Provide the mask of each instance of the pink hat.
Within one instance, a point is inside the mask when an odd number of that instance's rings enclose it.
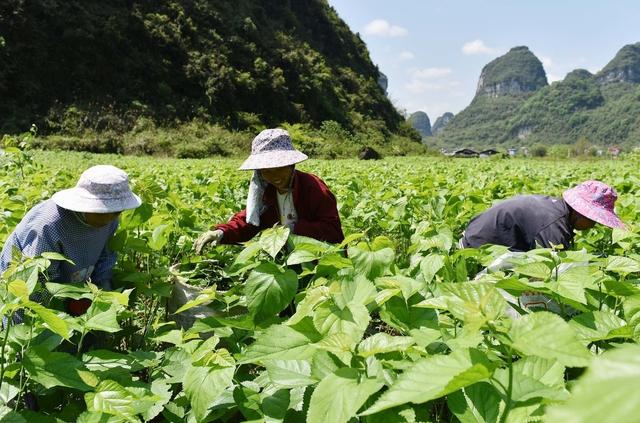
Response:
[[[591,180],[582,183],[573,188],[564,191],[563,197],[567,204],[577,212],[586,217],[596,222],[612,228],[624,228],[625,226],[619,217],[615,214],[614,207],[617,196],[616,191],[611,187],[599,181]]]

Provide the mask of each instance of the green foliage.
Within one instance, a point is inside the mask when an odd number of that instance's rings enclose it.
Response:
[[[346,239],[340,246],[294,235],[282,227],[270,228],[242,246],[218,246],[197,257],[191,245],[201,230],[226,219],[245,203],[249,175],[236,171],[239,160],[175,160],[68,153],[32,152],[32,161],[21,176],[13,165],[0,168],[0,240],[5,240],[24,213],[46,195],[74,184],[80,171],[93,164],[112,163],[129,171],[134,189],[144,200],[143,207],[123,214],[112,247],[120,255],[114,274],[115,291],[103,292],[90,283],[76,285],[46,282],[46,267],[62,256],[49,254],[15,263],[0,278],[0,358],[0,417],[20,421],[271,421],[394,422],[459,420],[463,422],[582,421],[594,416],[601,422],[634,421],[638,408],[627,392],[635,386],[637,345],[640,340],[640,248],[638,242],[638,156],[602,161],[514,160],[502,161],[389,158],[376,162],[309,160],[300,166],[321,176],[336,194]],[[558,196],[566,188],[588,178],[605,180],[619,191],[617,210],[630,225],[629,231],[596,228],[576,235],[576,251],[535,250],[517,259],[513,267],[473,279],[478,271],[502,252],[495,248],[458,250],[456,243],[467,220],[496,201],[520,193],[541,193]],[[528,291],[544,292],[561,305],[561,313],[527,312],[517,320],[512,317],[503,290],[515,296]],[[193,287],[197,294],[174,313],[166,307],[176,280]],[[66,313],[63,302],[69,298],[87,298],[93,302],[86,314],[74,318]],[[208,314],[198,316],[191,327],[177,325],[179,316],[206,309]],[[327,123],[322,130],[337,137],[350,133],[337,123]],[[46,289],[53,298],[41,304],[29,297]],[[38,411],[27,410],[27,401],[36,396]]]
[[[539,59],[525,46],[520,46],[510,49],[508,53],[492,61],[483,68],[482,73],[482,85],[486,87],[506,82],[515,81],[520,85],[523,90],[530,91],[534,91],[547,85],[547,80],[545,72]]]
[[[0,106],[0,131],[12,133],[23,130],[35,121],[46,133],[77,137],[85,131],[123,134],[130,131],[140,118],[150,119],[161,127],[172,127],[178,122],[201,120],[230,129],[255,131],[287,122],[319,125],[326,120],[334,120],[349,128],[355,127],[358,115],[366,120],[381,120],[388,129],[395,130],[403,119],[377,84],[378,70],[371,61],[364,42],[348,28],[325,0],[287,3],[243,0],[236,2],[194,2],[186,4],[172,0],[153,2],[132,1],[106,4],[100,1],[35,1],[27,3],[12,0],[0,6],[0,25],[3,29],[0,62],[0,95],[4,100]]]
[[[640,57],[637,44],[625,46],[602,71],[595,76],[582,68],[571,72],[562,80],[547,86],[543,81],[544,71],[536,58],[525,48],[516,48],[486,66],[482,75],[482,86],[487,87],[501,82],[516,81],[522,86],[530,86],[529,92],[514,93],[491,97],[479,92],[468,107],[457,115],[446,128],[433,140],[439,145],[447,147],[453,146],[492,147],[500,145],[507,147],[560,144],[572,144],[582,138],[588,138],[593,145],[606,147],[611,145],[634,146],[639,142],[640,114],[639,80],[634,76],[640,74]]]

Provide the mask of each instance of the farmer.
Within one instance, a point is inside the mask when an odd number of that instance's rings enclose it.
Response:
[[[597,223],[614,228],[623,228],[624,224],[614,212],[614,206],[617,196],[615,190],[602,182],[592,180],[584,182],[563,192],[562,199],[538,195],[519,196],[500,203],[472,219],[460,240],[460,247],[479,247],[486,244],[504,245],[512,251],[498,257],[478,275],[513,267],[511,259],[520,256],[524,252],[540,247],[549,248],[560,246],[565,249],[571,248],[573,243],[574,230],[583,230],[592,228]],[[509,303],[507,314],[513,318],[520,318],[520,313],[514,307],[515,303],[523,310],[542,309],[570,317],[578,312],[571,307],[562,306],[547,295],[537,292],[524,292],[517,298],[505,291],[499,290]],[[558,268],[558,272],[564,272],[568,267],[563,265]]]
[[[307,160],[307,156],[294,148],[288,132],[282,129],[265,129],[253,139],[251,154],[241,166],[239,170],[253,170],[253,176],[250,183],[246,209],[235,214],[228,223],[216,225],[197,239],[193,247],[199,255],[206,244],[230,244],[248,241],[260,231],[278,224],[289,227],[293,233],[332,243],[339,243],[344,239],[335,197],[322,180],[313,174],[302,172],[295,169],[295,164]]]
[[[0,256],[0,273],[6,270],[14,257],[12,253],[16,250],[28,257],[34,257],[46,252],[53,252],[61,254],[73,262],[53,261],[47,271],[48,281],[64,283],[76,283],[90,280],[99,287],[107,290],[111,289],[112,270],[116,259],[116,254],[108,249],[108,243],[117,228],[119,215],[123,210],[137,208],[141,203],[141,199],[130,191],[127,174],[120,169],[109,165],[98,165],[84,171],[75,187],[57,192],[51,198],[36,205],[28,212],[7,239]]]
[[[582,183],[564,192],[561,198],[537,195],[520,196],[501,202],[471,220],[460,241],[460,246],[476,248],[488,244],[506,245],[512,251],[528,251],[539,247],[550,248],[554,246],[561,246],[565,249],[571,248],[573,243],[574,230],[590,229],[597,223],[614,228],[623,228],[624,224],[614,212],[614,206],[617,196],[615,190],[602,182],[591,180]]]

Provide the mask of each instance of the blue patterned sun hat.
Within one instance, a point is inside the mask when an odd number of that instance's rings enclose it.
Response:
[[[68,210],[87,213],[112,213],[135,208],[141,205],[141,199],[131,191],[127,173],[117,167],[109,165],[96,165],[84,171],[75,187],[57,192],[52,196],[52,200],[59,206]]]
[[[295,164],[308,159],[308,156],[294,148],[289,134],[286,130],[279,128],[264,130],[257,135],[252,142],[252,149],[251,154],[240,167],[239,170],[253,170],[283,167]]]

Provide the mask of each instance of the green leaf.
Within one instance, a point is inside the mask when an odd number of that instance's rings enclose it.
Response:
[[[355,303],[363,305],[367,305],[375,299],[376,293],[376,289],[373,282],[362,276],[359,275],[354,278],[348,277],[334,283],[333,287],[338,286],[341,292],[333,297],[335,301],[341,308],[345,306],[349,303]]]
[[[447,402],[449,409],[462,423],[497,423],[500,412],[500,408],[501,398],[498,392],[490,385],[484,382],[480,382],[448,395]]]
[[[379,276],[383,276],[393,263],[395,259],[395,254],[393,249],[385,244],[380,237],[370,244],[362,242],[352,247],[348,247],[348,255],[352,262],[357,273],[365,276],[372,281]]]
[[[69,354],[61,352],[52,352],[40,347],[33,347],[25,354],[23,362],[25,368],[29,373],[30,378],[46,388],[61,386],[76,389],[82,391],[88,391],[92,389],[83,379],[83,371],[86,371],[81,362]]]
[[[85,329],[101,331],[112,333],[120,331],[121,329],[117,321],[117,306],[114,304],[94,301],[86,312],[82,317],[85,321],[84,325]]]
[[[10,401],[16,397],[20,391],[19,388],[10,383],[8,380],[3,380],[0,389],[0,405],[6,405]]]
[[[402,331],[408,331],[412,329],[418,329],[422,327],[437,327],[438,317],[434,310],[423,308],[417,306],[421,298],[418,294],[407,301],[399,297],[392,297],[384,304],[380,313],[380,318],[389,325]]]
[[[27,301],[29,296],[30,292],[29,288],[25,282],[21,280],[14,280],[9,283],[7,288],[9,292],[16,297],[20,298],[24,301]]]
[[[288,227],[280,226],[267,229],[263,231],[258,242],[261,248],[269,254],[274,259],[286,243],[289,236],[290,231]]]
[[[290,325],[298,323],[305,317],[313,315],[313,310],[320,304],[330,298],[329,289],[327,286],[321,285],[307,290],[302,300],[297,305],[295,314],[286,322]]]
[[[374,379],[367,379],[355,369],[349,368],[342,368],[324,378],[318,385],[312,394],[306,421],[312,423],[345,423],[355,416],[358,410],[372,394],[377,392],[384,384]]]
[[[164,406],[171,400],[172,394],[172,386],[160,379],[157,379],[152,382],[151,391],[158,399],[153,405],[145,410],[141,413],[144,421],[151,421],[163,411],[165,407]]]
[[[49,282],[45,284],[46,289],[55,297],[62,298],[70,298],[74,299],[87,298],[91,298],[90,290],[84,285],[64,284]]]
[[[399,275],[392,276],[377,278],[375,281],[376,286],[390,291],[399,290],[405,300],[409,300],[414,295],[424,288],[424,283],[411,278]]]
[[[463,283],[447,283],[439,284],[438,287],[441,291],[446,305],[446,309],[452,313],[455,317],[463,321],[474,328],[479,328],[487,322],[495,320],[503,315],[507,305],[504,298],[491,283],[471,282]]]
[[[91,412],[100,412],[118,417],[125,421],[134,422],[138,422],[136,415],[142,412],[153,404],[158,399],[151,395],[145,395],[148,393],[145,389],[126,388],[114,381],[110,380],[104,380],[96,387],[95,392],[86,393],[84,397],[87,405],[87,410]]]
[[[635,393],[640,392],[640,346],[627,344],[596,357],[586,372],[573,387],[571,396],[564,404],[549,407],[545,422],[554,423],[575,423],[588,422],[611,423],[630,423],[638,421],[640,413],[640,404]]]
[[[203,421],[207,415],[209,409],[226,388],[232,384],[235,367],[212,367],[191,367],[186,373],[184,378],[183,385],[184,391],[192,406],[192,413],[197,421]]]
[[[559,274],[557,280],[553,279],[547,285],[550,290],[565,298],[575,301],[582,304],[587,304],[585,293],[585,288],[592,288],[594,281],[593,270],[588,266],[573,266]]]
[[[264,332],[257,337],[256,341],[249,346],[242,356],[240,364],[249,363],[260,363],[266,360],[273,360],[277,359],[284,360],[302,360],[311,358],[316,350],[316,348],[313,344],[321,339],[321,335],[316,330],[310,318],[306,318],[295,326],[279,325],[275,325],[271,326]]]
[[[290,407],[292,396],[289,390],[281,389],[271,395],[263,397],[262,401],[261,408],[265,416],[265,422],[280,422],[284,420]]]
[[[153,250],[158,251],[160,250],[167,244],[171,226],[166,224],[162,224],[164,225],[159,225],[154,229],[148,242],[149,247]]]
[[[393,385],[375,403],[361,415],[369,415],[393,407],[407,403],[420,404],[438,398],[465,387],[486,379],[490,377],[494,367],[485,354],[475,349],[459,349],[448,355],[436,355],[419,360],[412,366],[401,374]]]
[[[289,388],[307,386],[318,382],[315,378],[311,377],[311,363],[307,360],[270,360],[270,361],[263,362],[272,383],[280,387]]]
[[[287,259],[287,265],[290,266],[298,264],[310,262],[319,259],[328,249],[327,245],[323,243],[318,244],[314,243],[296,243],[295,248],[292,252]]]
[[[174,314],[178,314],[195,307],[210,303],[215,299],[217,293],[216,289],[216,285],[214,285],[203,289],[198,296],[194,299],[187,302],[175,311]]]
[[[340,333],[344,334],[351,339],[354,346],[362,337],[370,321],[370,315],[367,309],[364,305],[357,303],[351,303],[341,309],[337,305],[330,302],[326,302],[316,308],[313,318],[314,324],[322,336],[332,335]]]
[[[588,365],[592,357],[589,351],[580,342],[573,328],[560,317],[550,312],[541,311],[532,314],[528,314],[514,321],[509,333],[512,343],[512,347],[527,356],[536,356],[549,359],[554,359],[568,367],[584,367]]]
[[[430,283],[436,274],[445,264],[443,256],[435,254],[430,254],[432,255],[427,256],[420,261],[420,271],[423,279],[425,283]]]
[[[8,406],[0,406],[0,422],[5,423],[26,423],[29,421],[15,411],[11,410]]]
[[[627,325],[625,321],[618,317],[610,311],[596,311],[598,310],[587,313],[583,313],[573,318],[569,323],[577,333],[578,338],[586,342],[593,342],[603,340],[618,338],[629,338],[633,337],[633,329]]]
[[[625,274],[640,272],[640,262],[627,257],[617,256],[611,256],[607,258],[606,266],[605,270],[617,273],[627,275]]]
[[[551,276],[551,269],[545,263],[541,262],[535,262],[531,263],[527,263],[522,265],[515,266],[514,271],[522,275],[531,277],[536,279],[545,280]]]
[[[247,305],[250,311],[255,317],[257,321],[271,317],[285,309],[294,299],[298,284],[296,273],[290,269],[283,270],[273,263],[267,262],[260,265],[251,272],[245,284],[244,292],[247,298]]]
[[[374,354],[385,353],[395,351],[404,351],[410,346],[415,344],[413,337],[399,336],[392,336],[385,333],[377,333],[372,336],[367,338],[360,343],[358,347],[358,355],[365,357],[376,355]]]
[[[513,380],[511,396],[513,401],[522,402],[535,398],[546,398],[552,400],[561,401],[567,399],[569,394],[564,385],[564,377],[565,367],[554,360],[545,359],[538,357],[526,357],[516,361],[513,365]],[[509,373],[508,369],[500,369],[495,372],[493,379],[501,383],[503,388],[509,385]],[[494,383],[495,387],[501,389],[500,384]]]
[[[119,423],[123,420],[121,418],[104,413],[94,412],[85,411],[77,417],[76,423]]]
[[[63,255],[58,253],[52,252],[43,252],[41,255],[42,257],[47,259],[50,260],[60,261],[64,261],[71,264],[74,264],[74,262]]]
[[[66,321],[65,321],[51,310],[35,302],[27,300],[24,304],[25,307],[36,313],[43,322],[45,326],[55,333],[59,335],[65,339],[69,339],[70,333],[70,329]]]

